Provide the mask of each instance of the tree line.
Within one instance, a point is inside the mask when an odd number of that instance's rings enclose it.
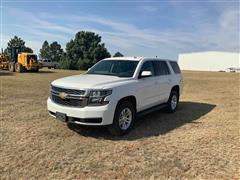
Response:
[[[111,55],[107,49],[104,43],[102,43],[101,36],[93,32],[83,31],[79,31],[81,32],[76,33],[75,37],[69,41],[66,45],[65,52],[60,44],[56,41],[49,43],[46,39],[43,43],[41,48],[39,52],[39,59],[47,59],[53,61],[58,62],[58,68],[62,69],[85,70],[89,68],[97,62],[105,58],[111,57]],[[6,53],[10,52],[12,47],[21,47],[22,51],[31,53],[34,51],[25,45],[25,41],[15,35],[8,43],[7,48],[3,51]],[[122,57],[124,56],[121,52],[116,52],[112,57]]]

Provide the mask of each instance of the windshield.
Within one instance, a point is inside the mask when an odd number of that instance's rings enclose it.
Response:
[[[27,62],[29,65],[31,59],[32,62],[37,62],[37,56],[35,55],[27,55]]]
[[[101,61],[93,67],[86,73],[89,74],[94,74],[105,75],[109,75],[121,77],[132,77],[138,64],[138,61],[122,60],[104,60],[102,61]]]

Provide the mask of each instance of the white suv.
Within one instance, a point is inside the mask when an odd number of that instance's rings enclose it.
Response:
[[[182,89],[182,76],[177,62],[173,61],[154,58],[120,57],[103,59],[96,64],[84,74],[67,77],[56,80],[51,83],[51,92],[47,102],[48,110],[50,115],[62,121],[69,123],[74,123],[84,125],[94,125],[100,126],[107,125],[110,132],[115,135],[122,135],[128,133],[133,126],[136,115],[140,115],[164,107],[172,113],[176,110]]]

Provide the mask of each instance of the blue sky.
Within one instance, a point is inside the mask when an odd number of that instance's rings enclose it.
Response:
[[[83,30],[96,32],[102,36],[102,40],[112,54],[119,51],[128,56],[156,56],[166,58],[177,59],[179,53],[202,51],[226,51],[235,52],[239,51],[239,1],[194,1],[190,0],[178,1],[140,1],[111,1],[107,0],[101,1],[80,1],[71,0],[67,1],[45,0],[40,1],[20,0],[2,0],[1,5],[1,12],[2,16],[1,25],[1,47],[5,48],[8,40],[15,35],[19,36],[25,40],[27,45],[34,49],[37,54],[44,40],[53,41],[57,41],[65,48],[66,43],[73,38],[76,32]]]

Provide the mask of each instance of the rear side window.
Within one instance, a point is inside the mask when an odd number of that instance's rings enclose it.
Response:
[[[178,62],[171,61],[170,64],[174,72],[174,73],[179,74],[181,73],[181,71],[177,63]]]
[[[153,61],[155,74],[157,76],[162,75],[166,75],[170,74],[170,71],[168,66],[166,62],[164,61]]]

